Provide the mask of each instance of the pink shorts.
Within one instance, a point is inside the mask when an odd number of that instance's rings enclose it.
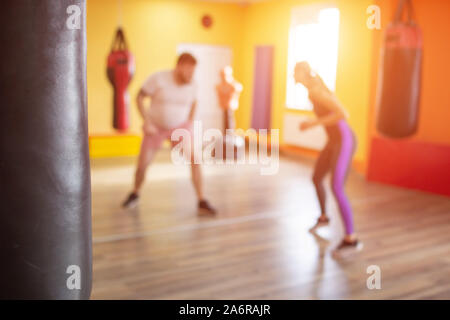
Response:
[[[160,148],[163,141],[167,139],[171,140],[170,139],[173,132],[178,129],[183,129],[188,130],[192,138],[192,123],[188,121],[176,128],[168,129],[158,128],[158,132],[150,135],[145,133],[142,141],[141,150],[158,149]],[[171,141],[172,148],[176,144],[180,142],[180,141]]]
[[[167,139],[170,139],[173,132],[177,129],[184,129],[188,131],[191,137],[192,142],[192,123],[188,121],[183,124],[177,128],[169,129],[158,128],[157,132],[153,134],[145,134],[142,141],[140,153],[138,161],[138,168],[146,168],[152,160],[157,151],[161,146],[162,142]],[[172,147],[180,142],[182,139],[181,137],[179,141],[171,141]]]

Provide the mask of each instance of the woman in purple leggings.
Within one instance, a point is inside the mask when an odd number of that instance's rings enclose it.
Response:
[[[305,130],[320,125],[324,126],[328,137],[328,141],[325,147],[321,152],[314,169],[313,180],[321,210],[321,215],[312,230],[325,225],[328,225],[329,221],[326,211],[326,193],[324,188],[323,181],[327,173],[332,172],[332,187],[333,193],[337,201],[342,219],[345,227],[345,237],[337,248],[340,251],[344,249],[359,249],[363,246],[358,240],[354,231],[353,218],[352,209],[344,189],[345,182],[356,146],[356,139],[352,130],[346,121],[347,115],[344,109],[339,102],[336,97],[326,86],[320,76],[312,72],[311,68],[307,62],[300,62],[296,64],[294,76],[296,83],[300,83],[305,86],[309,93],[309,98],[313,104],[315,113],[318,118],[301,123],[300,130]]]

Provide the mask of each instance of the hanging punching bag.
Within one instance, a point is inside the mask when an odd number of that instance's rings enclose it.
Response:
[[[387,28],[382,51],[382,59],[380,73],[380,78],[377,102],[377,119],[376,126],[378,131],[385,136],[392,138],[401,138],[411,136],[417,131],[418,124],[421,82],[422,56],[422,49],[423,45],[421,29],[413,22],[413,9],[411,0],[400,0],[394,20]],[[407,6],[408,16],[408,21],[403,23],[402,16],[405,4]]]
[[[12,0],[3,2],[0,14],[2,25],[0,29],[1,57],[0,72],[1,122],[0,131],[0,299],[86,299],[90,297],[92,264],[91,253],[91,203],[87,121],[86,88],[86,67],[85,0]]]
[[[114,39],[111,51],[108,57],[107,68],[107,72],[108,78],[112,85],[114,90],[113,123],[114,128],[120,131],[124,131],[128,129],[129,125],[129,96],[127,88],[134,74],[135,68],[135,64],[133,55],[128,49],[123,30],[119,28]]]

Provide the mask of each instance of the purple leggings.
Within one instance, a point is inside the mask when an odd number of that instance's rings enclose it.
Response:
[[[326,193],[323,185],[323,181],[328,172],[332,172],[332,190],[338,204],[340,213],[345,227],[346,234],[352,234],[354,230],[352,209],[349,201],[345,193],[344,187],[355,149],[356,149],[356,139],[351,129],[345,120],[340,120],[337,124],[335,129],[330,137],[326,146],[320,154],[315,166],[314,171],[313,179],[322,213],[326,214]]]

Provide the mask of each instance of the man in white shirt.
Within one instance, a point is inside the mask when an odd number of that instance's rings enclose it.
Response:
[[[188,53],[184,53],[179,56],[176,66],[174,70],[163,71],[155,73],[148,78],[144,83],[137,97],[137,105],[144,122],[143,128],[144,136],[141,147],[135,178],[134,188],[122,206],[128,209],[138,203],[140,189],[145,179],[146,170],[160,147],[163,141],[170,138],[173,131],[181,128],[186,129],[192,132],[192,125],[196,104],[196,85],[192,80],[196,65],[196,59]],[[202,183],[202,176],[200,164],[196,164],[191,160],[192,181],[198,198],[198,208],[201,213],[213,214],[216,212],[205,199],[203,194]],[[151,103],[150,108],[146,109],[144,103],[145,99],[150,97]]]

